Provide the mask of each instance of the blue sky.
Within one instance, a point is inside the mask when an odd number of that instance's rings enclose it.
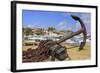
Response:
[[[51,27],[57,28],[55,29],[58,30],[72,30],[73,32],[77,31],[80,27],[80,24],[76,21],[73,19],[72,19],[71,15],[75,15],[80,17],[83,21],[84,22],[88,33],[91,33],[91,27],[90,29],[91,25],[91,14],[89,13],[81,13],[75,12],[77,13],[73,12],[62,12],[48,11],[43,11],[29,10],[23,10],[22,17],[23,27],[39,28],[41,28],[48,29],[46,28]]]

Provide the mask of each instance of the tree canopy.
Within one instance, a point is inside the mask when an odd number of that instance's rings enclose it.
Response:
[[[53,27],[48,27],[48,31],[51,31],[52,32],[57,30]]]

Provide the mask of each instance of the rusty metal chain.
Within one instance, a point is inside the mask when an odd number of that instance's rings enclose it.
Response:
[[[38,48],[34,49],[29,48],[27,51],[23,51],[23,62],[40,62],[48,59],[49,57],[49,49],[43,45],[49,41],[41,41],[39,44]]]

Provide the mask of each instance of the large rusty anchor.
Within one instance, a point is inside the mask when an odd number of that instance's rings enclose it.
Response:
[[[60,44],[65,41],[73,37],[82,33],[83,33],[83,42],[80,43],[79,51],[81,51],[85,45],[87,36],[87,34],[85,26],[83,22],[79,17],[71,15],[71,16],[74,20],[79,21],[80,25],[81,25],[81,29],[80,29],[76,32],[75,32],[72,34],[59,40],[59,41],[45,40],[40,42],[38,48],[34,49],[28,49],[27,51],[23,51],[23,62],[38,62],[43,61],[49,59],[50,56],[51,58],[51,59],[53,62],[56,58],[57,59],[61,61],[65,60],[66,58],[70,58],[68,55],[68,54],[65,47],[61,45]]]
[[[81,28],[82,29],[80,29],[76,32],[75,32],[67,37],[64,38],[56,42],[59,44],[65,41],[66,40],[67,40],[73,37],[82,33],[83,33],[83,42],[81,42],[79,49],[79,51],[82,50],[86,42],[87,34],[85,26],[83,22],[79,17],[71,15],[71,17],[75,20],[80,22]]]

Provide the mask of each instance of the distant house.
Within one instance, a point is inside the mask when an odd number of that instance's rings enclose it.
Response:
[[[45,34],[44,29],[40,28],[34,28],[33,30],[32,28],[33,35],[36,34],[40,34],[38,33]]]

